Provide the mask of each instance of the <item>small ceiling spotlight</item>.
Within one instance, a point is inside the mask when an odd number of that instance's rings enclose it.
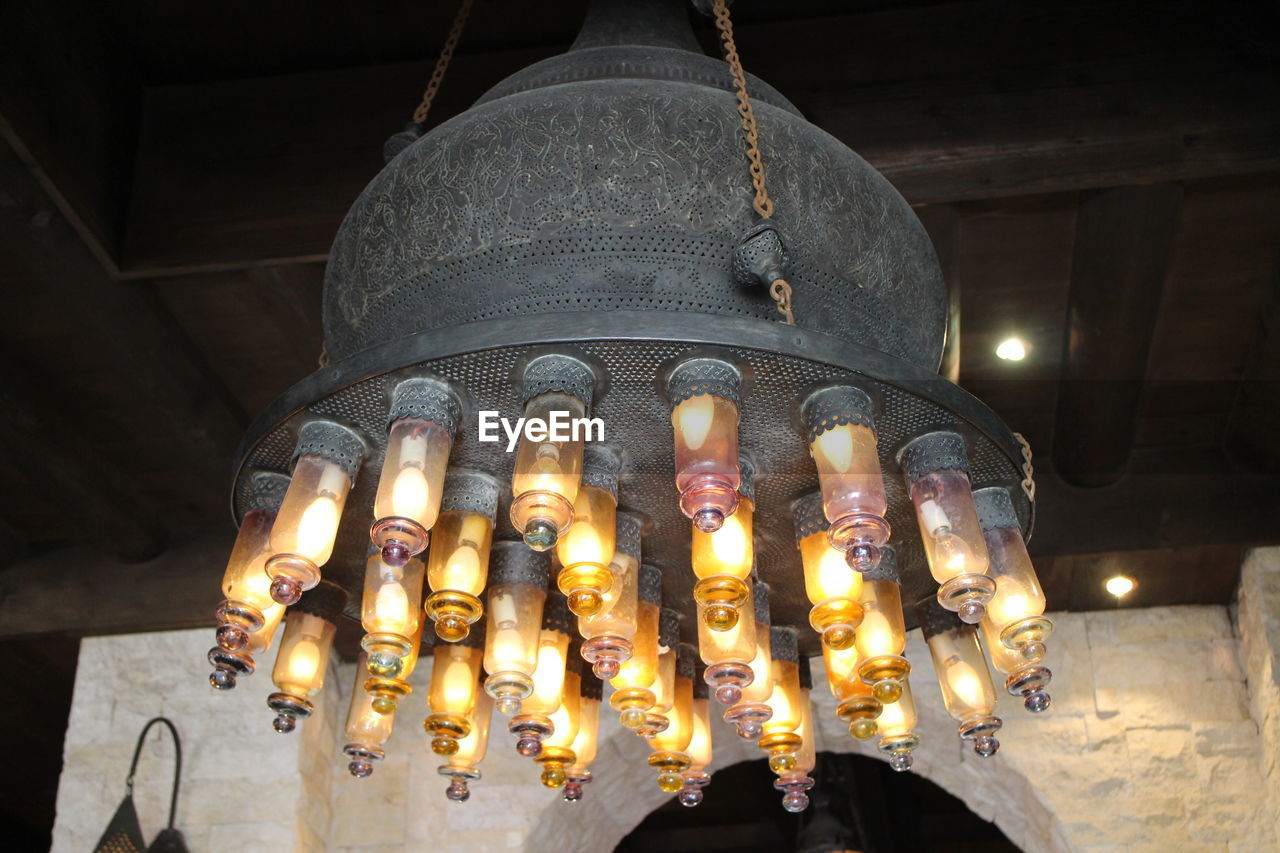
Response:
[[[1117,598],[1122,598],[1133,590],[1137,584],[1133,578],[1123,575],[1116,575],[1107,579],[1104,583],[1104,587],[1106,591]]]
[[[996,349],[996,353],[997,357],[1003,360],[1016,361],[1021,361],[1027,356],[1027,348],[1023,341],[1016,337],[1012,337],[1001,342]]]

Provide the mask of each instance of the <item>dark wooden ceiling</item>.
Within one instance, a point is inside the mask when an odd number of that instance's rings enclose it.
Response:
[[[1280,540],[1280,458],[1273,438],[1280,405],[1280,98],[1276,6],[1241,2],[1115,2],[740,0],[734,6],[745,64],[885,173],[915,206],[933,235],[955,299],[960,332],[946,368],[1032,442],[1040,490],[1038,527],[1032,545],[1054,608],[1109,607],[1099,580],[1125,570],[1142,582],[1127,604],[1228,602],[1244,547]],[[0,5],[0,403],[0,635],[88,633],[207,622],[232,531],[227,495],[232,457],[248,418],[314,367],[321,347],[319,303],[325,251],[348,204],[381,165],[381,141],[407,121],[450,21],[453,2],[230,2],[201,6],[133,0]],[[506,74],[569,45],[586,0],[479,0],[430,121],[453,116]],[[995,343],[1016,334],[1031,350],[1020,364],[996,359]],[[715,49],[710,27],[698,22],[705,46]]]

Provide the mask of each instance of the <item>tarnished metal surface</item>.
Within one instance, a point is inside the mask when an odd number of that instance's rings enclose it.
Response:
[[[325,289],[325,329],[330,354],[337,359],[397,336],[495,317],[642,309],[772,319],[777,315],[767,290],[734,283],[731,258],[755,221],[736,108],[724,62],[671,46],[602,45],[571,52],[513,76],[478,104],[410,145],[375,178],[352,207],[334,242]],[[845,337],[934,369],[942,347],[946,295],[932,246],[914,214],[888,183],[847,147],[808,122],[763,84],[752,83],[777,223],[787,236],[797,325]]]

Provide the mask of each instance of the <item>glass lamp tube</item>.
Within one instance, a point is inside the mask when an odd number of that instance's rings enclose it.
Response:
[[[388,420],[387,445],[374,505],[375,521],[369,534],[388,566],[400,566],[425,549],[430,531],[439,515],[445,472],[461,407],[456,394],[444,383],[424,378],[414,378],[399,383],[394,390]]]
[[[602,606],[596,614],[578,617],[579,632],[584,639],[581,648],[582,659],[592,664],[593,672],[598,679],[609,679],[617,675],[620,665],[631,657],[632,651],[632,640],[637,630],[636,614],[641,550],[641,522],[637,516],[619,512],[616,517],[616,545],[609,567],[612,577],[609,589],[604,595]]]
[[[984,616],[986,604],[995,593],[995,584],[987,574],[988,556],[971,491],[966,445],[958,434],[947,432],[934,432],[915,438],[900,451],[899,458],[914,507],[931,573],[940,586],[936,597],[944,607],[958,613],[963,621],[974,625]]]
[[[270,534],[271,555],[264,567],[271,580],[270,595],[277,602],[288,606],[296,603],[304,591],[314,588],[320,580],[320,569],[330,558],[347,497],[364,454],[364,443],[350,429],[328,421],[310,421],[302,426],[294,453],[293,473]]]
[[[581,677],[578,732],[571,746],[574,756],[573,762],[567,769],[563,796],[566,801],[573,802],[581,799],[583,795],[583,785],[591,781],[592,777],[590,767],[597,755],[599,735],[599,721],[602,698],[602,681],[585,673]]]
[[[879,550],[890,538],[890,528],[884,517],[888,506],[878,455],[872,402],[865,392],[848,385],[819,390],[808,397],[802,407],[810,453],[817,469],[824,512],[831,524],[829,542],[845,556],[850,567],[862,572],[874,568],[879,560]]]
[[[849,734],[857,740],[868,740],[876,735],[878,728],[877,721],[887,706],[874,696],[873,688],[855,676],[847,679],[840,686],[840,692],[836,695],[840,700],[837,710],[837,716],[848,725]]]
[[[370,653],[366,669],[370,674],[365,683],[365,690],[374,696],[372,706],[379,713],[394,713],[400,699],[412,693],[412,688],[409,679],[416,665],[420,648],[423,625],[420,619],[412,637],[407,640],[408,649],[404,657],[395,659],[401,664],[396,675],[382,674],[380,667],[373,662],[374,654]]]
[[[904,680],[902,694],[896,702],[884,706],[878,721],[878,729],[880,736],[877,747],[883,753],[888,755],[890,766],[896,771],[902,772],[911,768],[913,762],[912,753],[921,740],[915,730],[917,723],[917,713],[910,687],[909,680]]]
[[[433,666],[428,695],[429,716],[424,720],[424,729],[432,737],[431,748],[436,755],[449,756],[458,751],[460,742],[470,731],[470,719],[477,700],[483,651],[469,638],[466,644],[438,643],[433,650]]]
[[[249,641],[246,651],[256,655],[269,650],[287,609],[282,605],[273,603],[263,610],[263,626],[250,634]]]
[[[686,752],[690,761],[689,767],[683,772],[683,786],[677,798],[681,805],[692,808],[703,801],[703,789],[710,781],[711,777],[707,770],[713,759],[713,750],[709,695],[705,681],[695,675],[692,686],[693,703],[692,714],[692,734]]]
[[[215,633],[216,644],[206,655],[214,670],[209,677],[210,685],[219,690],[234,689],[238,675],[249,675],[255,671],[254,652],[265,650],[283,609],[270,598],[270,580],[264,571],[265,562],[270,553],[270,531],[289,481],[286,476],[259,471],[252,477],[252,490],[242,522],[222,579],[223,600],[215,611],[218,626]]]
[[[579,429],[592,401],[593,373],[583,362],[570,357],[553,355],[534,359],[524,371],[522,395],[526,427],[521,436],[514,465],[512,491],[511,522],[530,548],[540,551],[552,549],[574,520],[574,505],[582,475],[584,438]]]
[[[828,685],[833,696],[840,701],[849,695],[848,681],[861,681],[857,673],[859,657],[856,646],[850,649],[836,650],[824,645],[822,649]]]
[[[701,531],[714,532],[736,511],[739,499],[740,473],[738,459],[738,400],[740,395],[741,375],[734,365],[716,359],[694,358],[678,365],[668,379],[667,390],[673,406],[671,416],[675,445],[676,487],[680,494],[680,509]]]
[[[771,630],[772,677],[773,689],[768,703],[772,711],[771,719],[763,724],[763,733],[758,742],[760,747],[769,757],[769,767],[777,774],[781,775],[795,768],[797,750],[802,742],[796,731],[801,721],[801,696],[799,680],[797,637],[795,629],[773,626]]]
[[[644,563],[639,571],[637,614],[637,630],[633,639],[633,651],[630,659],[620,665],[618,674],[610,680],[615,691],[610,698],[610,706],[619,713],[622,724],[631,730],[638,730],[645,724],[647,711],[654,706],[655,696],[651,687],[658,673],[661,585],[662,571],[658,568]]]
[[[714,532],[706,532],[693,527],[691,548],[692,564],[697,581],[694,588],[695,601],[703,606],[703,616],[712,630],[727,630],[737,621],[739,611],[749,600],[748,580],[754,564],[753,525],[754,501],[754,465],[744,456],[739,458],[741,477],[737,510]]]
[[[813,606],[810,612],[810,626],[820,634],[824,645],[846,650],[855,643],[855,632],[863,617],[863,609],[859,601],[863,580],[863,574],[855,571],[846,563],[845,554],[830,545],[826,520],[822,513],[821,497],[815,494],[799,499],[792,504],[797,546],[801,554],[807,596]],[[876,566],[881,561],[881,550],[878,545],[875,552]]]
[[[508,717],[520,711],[522,701],[532,693],[534,686],[533,676],[538,660],[539,639],[550,563],[547,555],[532,551],[519,542],[498,542],[492,549],[489,574],[484,663],[486,673],[485,690],[495,701],[497,710]]]
[[[962,738],[973,741],[975,753],[986,758],[998,751],[999,743],[994,734],[1001,726],[1001,720],[994,715],[997,697],[978,638],[977,627],[960,622],[956,614],[943,608],[936,601],[928,600],[917,605],[917,613],[934,665],[946,710],[960,724],[958,730]]]
[[[810,695],[811,682],[807,676],[807,659],[801,659],[801,721],[796,731],[801,740],[795,756],[795,767],[774,781],[774,787],[784,793],[782,803],[787,812],[798,813],[805,810],[809,804],[809,798],[806,792],[813,787],[814,781],[810,776],[816,764],[816,729],[814,725]]]
[[[635,731],[643,737],[650,738],[666,730],[670,724],[670,714],[675,704],[675,686],[678,658],[680,613],[674,609],[663,607],[660,611],[657,673],[650,687],[654,697],[654,704],[646,716],[646,722]]]
[[[546,737],[536,758],[542,769],[540,780],[545,787],[556,789],[563,787],[567,779],[566,770],[576,762],[576,756],[572,748],[580,727],[581,701],[581,685],[580,664],[576,659],[565,674],[562,699],[552,716],[553,732]]]
[[[755,582],[752,587],[753,613],[755,624],[755,651],[749,666],[752,673],[752,681],[743,688],[738,702],[724,712],[723,720],[735,726],[738,736],[748,740],[755,740],[762,732],[762,725],[773,715],[768,700],[772,692],[772,663],[770,636],[769,586],[761,582]]]
[[[1041,713],[1051,707],[1052,701],[1046,689],[1052,680],[1052,672],[1043,662],[1042,658],[1034,662],[1027,661],[1023,651],[1013,650],[1002,642],[1001,635],[994,624],[985,619],[979,625],[981,640],[992,666],[1005,677],[1004,686],[1008,694],[1022,698],[1024,706],[1031,713]]]
[[[862,574],[863,583],[859,601],[863,610],[863,618],[856,633],[855,644],[859,658],[859,677],[873,688],[875,697],[884,704],[895,701],[901,690],[901,682],[910,673],[910,666],[903,654],[906,642],[905,627],[898,576],[896,553],[892,547],[881,548],[881,564],[874,569]]]
[[[565,597],[558,593],[552,593],[546,601],[538,642],[537,662],[533,675],[533,691],[523,700],[520,712],[509,720],[508,731],[518,738],[516,747],[519,754],[535,758],[541,753],[543,741],[555,732],[554,716],[568,692],[566,668],[572,629],[571,618]]]
[[[690,644],[680,644],[679,649],[673,649],[670,653],[677,656],[671,708],[667,712],[669,727],[650,738],[654,750],[648,758],[649,765],[659,772],[658,787],[666,793],[678,793],[684,786],[683,772],[691,767],[692,760],[687,751],[693,736],[693,683],[697,651]]]
[[[562,566],[557,577],[557,587],[567,596],[570,610],[578,616],[591,616],[599,613],[614,580],[610,565],[616,549],[617,478],[622,463],[618,454],[605,446],[593,444],[584,449],[582,481],[574,502],[573,521],[556,543],[556,554]]]
[[[480,689],[476,696],[476,702],[468,721],[470,732],[458,742],[458,750],[446,758],[446,763],[438,767],[438,773],[449,778],[451,782],[446,790],[446,797],[453,802],[464,802],[470,797],[469,782],[477,780],[482,776],[478,768],[486,753],[494,699]]]
[[[353,688],[344,731],[347,742],[342,751],[350,758],[347,770],[357,778],[364,778],[372,774],[376,762],[385,758],[383,746],[392,733],[395,715],[378,713],[372,706],[373,696],[362,689],[362,683],[364,679],[365,655],[362,655],[356,670],[356,681]]]
[[[425,603],[425,614],[434,621],[436,636],[447,642],[462,641],[484,613],[480,597],[486,584],[497,505],[499,484],[496,479],[482,472],[465,469],[452,469],[446,474],[440,514],[433,529],[434,542],[428,555],[426,575],[430,591]]]
[[[314,709],[310,698],[323,687],[330,650],[336,629],[333,619],[341,610],[341,604],[337,606],[332,618],[326,618],[328,606],[310,608],[303,601],[287,614],[285,628],[272,673],[272,678],[277,690],[268,697],[268,706],[277,713],[273,724],[276,731],[283,733],[292,732],[298,719],[310,716]],[[320,603],[327,606],[329,597],[345,602],[345,593],[338,587],[332,594],[327,587],[319,588],[326,599]]]
[[[741,702],[743,692],[755,679],[750,663],[756,657],[757,637],[753,600],[749,594],[734,625],[726,630],[713,630],[705,617],[705,606],[697,604],[697,633],[699,653],[706,666],[703,677],[711,688],[717,701],[725,706],[733,706]]]
[[[360,644],[369,655],[368,668],[372,674],[393,678],[399,677],[403,670],[403,658],[408,655],[411,647],[410,638],[419,633],[421,618],[421,606],[425,567],[421,560],[409,557],[403,565],[394,566],[386,562],[381,553],[375,550],[367,559],[362,602],[362,625],[366,632]]]

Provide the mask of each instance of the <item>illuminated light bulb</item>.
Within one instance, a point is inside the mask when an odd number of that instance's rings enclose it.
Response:
[[[703,801],[704,795],[702,789],[711,782],[711,775],[706,771],[713,759],[713,748],[708,691],[706,683],[695,676],[692,680],[692,733],[686,751],[690,764],[682,773],[682,787],[677,796],[678,803],[686,807],[695,807]]]
[[[518,753],[527,757],[536,757],[541,753],[543,741],[555,732],[554,716],[566,694],[568,653],[572,628],[571,616],[564,596],[554,592],[547,598],[543,611],[531,693],[523,700],[520,713],[512,717],[508,725],[509,732],[517,738],[516,748]]]
[[[1021,361],[1027,356],[1027,348],[1023,341],[1015,337],[1003,340],[997,346],[995,352],[998,358],[1009,361]]]
[[[454,755],[460,747],[460,742],[471,732],[471,717],[479,691],[478,681],[483,654],[482,640],[476,631],[458,644],[438,643],[433,650],[433,665],[428,695],[429,716],[423,722],[424,729],[432,738],[430,745],[433,753],[444,756]]]
[[[337,502],[332,494],[322,494],[314,499],[304,512],[299,524],[296,536],[299,550],[306,554],[320,551],[330,544],[338,526],[340,514]]]
[[[889,545],[882,549],[881,563],[877,568],[863,575],[863,584],[859,601],[863,609],[863,619],[857,630],[855,645],[859,658],[858,677],[872,688],[875,698],[883,703],[892,703],[900,696],[902,682],[910,671],[910,664],[903,655],[906,642],[904,613],[902,609],[896,550]]]
[[[701,450],[707,439],[713,424],[715,408],[714,398],[708,395],[689,398],[687,405],[678,406],[675,411],[676,427],[680,432],[686,446],[691,450]]]
[[[348,770],[355,778],[365,778],[372,774],[376,763],[385,757],[383,746],[392,733],[395,715],[377,713],[372,706],[374,697],[361,689],[365,661],[362,657],[356,671],[356,683],[353,689],[344,730],[347,742],[342,751],[350,758]]]
[[[872,399],[862,390],[849,386],[837,386],[818,390],[807,397],[800,408],[809,447],[818,474],[823,512],[830,525],[828,535],[831,545],[843,554],[848,566],[861,572],[873,569],[879,562],[881,549],[889,539],[891,530],[884,516],[888,505],[879,460]]]
[[[368,654],[368,671],[375,676],[401,679],[405,660],[415,645],[413,639],[419,633],[421,620],[418,604],[421,600],[425,567],[420,559],[412,558],[400,567],[388,565],[379,551],[373,549],[367,560],[361,612],[362,625],[366,632],[361,641],[361,646]]]
[[[878,721],[878,729],[880,736],[877,747],[883,753],[887,755],[892,769],[899,772],[909,770],[913,765],[912,753],[919,745],[920,739],[915,730],[917,722],[917,714],[909,682],[905,679],[902,684],[902,694],[896,702],[884,706]]]
[[[519,542],[500,542],[493,545],[490,562],[484,664],[488,676],[485,682],[485,691],[494,698],[498,711],[506,716],[517,714],[521,708],[521,702],[533,692],[547,580],[550,572],[550,561],[548,555],[531,550]]]
[[[983,757],[993,755],[1000,745],[994,734],[1002,725],[1001,720],[995,716],[996,694],[979,641],[977,627],[960,622],[958,615],[945,609],[935,600],[926,600],[917,605],[916,612],[934,663],[946,710],[959,724],[958,731],[962,738],[972,741],[976,752]]]
[[[677,793],[684,787],[685,781],[682,774],[692,766],[692,758],[687,752],[694,734],[693,705],[694,681],[697,656],[696,650],[690,644],[680,644],[668,653],[676,656],[671,705],[666,715],[670,723],[665,730],[654,734],[650,741],[653,751],[648,758],[648,765],[658,771],[658,787],[666,793]]]
[[[374,505],[375,521],[370,531],[371,539],[389,565],[399,566],[425,549],[430,531],[437,520],[442,494],[442,485],[457,423],[461,415],[461,403],[456,394],[444,383],[429,378],[413,378],[401,382],[394,388],[389,415],[386,448]]]
[[[614,450],[594,443],[584,450],[582,482],[575,500],[573,521],[556,545],[556,553],[562,565],[557,577],[557,587],[568,597],[569,607],[575,615],[588,617],[599,613],[604,604],[604,597],[611,589],[613,577],[610,567],[616,544],[617,480],[622,460]]]
[[[493,699],[483,691],[478,691],[475,704],[466,721],[468,734],[459,740],[455,751],[445,757],[445,763],[437,768],[437,772],[450,780],[445,796],[452,802],[462,803],[470,798],[469,784],[481,778],[481,774],[478,768],[486,753],[493,706]]]
[[[374,606],[377,621],[381,623],[395,623],[404,624],[410,620],[409,600],[403,586],[398,583],[384,583],[377,593]]]
[[[500,486],[497,479],[485,473],[468,469],[452,469],[446,475],[440,513],[433,529],[433,543],[428,554],[426,576],[431,591],[424,605],[426,614],[434,622],[435,635],[447,642],[458,642],[467,637],[473,625],[482,617],[484,610],[480,597],[486,584]]]
[[[265,563],[265,571],[272,580],[270,593],[273,600],[284,605],[295,604],[303,592],[312,589],[320,580],[320,569],[330,558],[345,502],[365,452],[363,441],[351,430],[333,422],[315,420],[304,423],[299,432],[292,476],[270,533],[270,556]]]
[[[811,677],[807,658],[801,658],[799,663],[800,679],[800,722],[794,733],[801,739],[795,754],[795,764],[775,779],[774,788],[784,793],[782,802],[784,809],[792,813],[798,813],[805,810],[809,804],[808,792],[815,784],[810,775],[816,765],[816,727],[813,720],[812,706],[810,701]]]
[[[802,738],[795,732],[800,727],[803,698],[799,678],[799,660],[796,630],[773,625],[771,629],[772,678],[773,688],[768,703],[772,711],[772,717],[763,724],[763,733],[757,743],[767,756],[770,770],[781,776],[793,770],[797,762],[796,751],[802,746]]]
[[[855,632],[863,619],[863,608],[859,600],[864,580],[864,574],[854,571],[848,564],[844,553],[836,549],[829,541],[828,526],[820,494],[813,494],[793,502],[792,506],[797,546],[801,554],[806,594],[813,606],[810,612],[810,626],[820,634],[824,645],[838,649],[847,649],[855,643]],[[876,548],[876,565],[882,560],[882,549]]]
[[[234,689],[237,676],[253,674],[256,667],[253,654],[266,648],[283,609],[270,596],[270,580],[265,573],[265,562],[270,553],[270,531],[289,482],[286,476],[258,471],[251,480],[252,488],[241,525],[222,579],[223,600],[214,611],[218,624],[215,634],[216,645],[207,652],[207,658],[214,669],[209,678],[210,685],[219,690]]]
[[[937,599],[942,606],[957,613],[968,625],[981,621],[996,590],[995,582],[988,574],[988,555],[970,486],[967,447],[960,435],[950,432],[932,432],[915,438],[899,451],[899,460],[914,507],[931,573],[939,585]]]
[[[680,494],[680,509],[701,531],[709,533],[718,530],[737,507],[741,475],[738,464],[738,403],[742,375],[733,365],[717,359],[695,358],[680,363],[667,378],[667,389],[672,405],[671,419],[675,441],[676,487]]]
[[[636,619],[637,629],[632,641],[633,650],[630,658],[619,666],[618,673],[609,681],[615,690],[610,698],[610,706],[618,712],[622,725],[636,732],[646,725],[648,711],[654,706],[656,699],[652,686],[658,675],[660,614],[662,570],[649,564],[642,564],[639,568],[638,578]]]
[[[429,507],[432,493],[424,472],[418,467],[404,467],[395,477],[391,499],[394,506],[407,517],[418,517],[424,515]]]
[[[579,616],[578,623],[579,632],[584,639],[580,652],[583,659],[592,665],[593,673],[598,679],[607,680],[617,675],[622,664],[631,657],[633,649],[632,639],[637,632],[637,616],[639,569],[641,550],[641,523],[638,517],[620,512],[616,517],[615,551],[609,565],[612,581],[600,611],[589,616]]]
[[[602,697],[602,681],[584,673],[581,677],[578,722],[578,730],[570,748],[574,757],[572,763],[565,769],[564,800],[570,802],[581,800],[584,793],[583,786],[593,779],[590,768],[597,755],[599,738],[599,720]]]
[[[1136,588],[1136,582],[1130,577],[1123,575],[1115,575],[1107,579],[1104,584],[1104,587],[1107,592],[1117,598],[1122,598]]]
[[[976,490],[974,498],[989,556],[989,574],[995,582],[996,589],[981,623],[981,630],[992,664],[1006,676],[1005,686],[1009,694],[1022,697],[1026,709],[1036,714],[1050,708],[1051,698],[1045,689],[1052,679],[1052,672],[1042,664],[1046,651],[1046,641],[1053,631],[1052,623],[1044,614],[1046,600],[1024,541],[1021,527],[1009,493],[1004,488],[994,487]]]
[[[694,588],[694,599],[701,607],[702,617],[712,631],[724,631],[734,627],[741,609],[749,602],[748,579],[754,566],[753,524],[755,489],[755,466],[744,454],[738,461],[741,478],[736,511],[714,532],[701,531],[695,524],[692,532],[691,555],[692,565],[697,582]]]
[[[567,769],[578,760],[572,748],[579,732],[582,704],[582,677],[579,671],[580,663],[576,658],[564,677],[562,699],[552,717],[552,730],[543,741],[535,759],[541,767],[540,781],[545,787],[556,789],[563,787],[567,781]]]
[[[763,726],[772,716],[772,709],[768,703],[772,693],[772,659],[770,633],[769,586],[757,581],[752,587],[753,613],[755,624],[755,652],[748,666],[753,676],[751,682],[742,688],[740,697],[723,715],[723,719],[736,727],[737,734],[747,740],[755,740],[762,734]]]
[[[322,582],[304,596],[287,614],[285,628],[272,672],[272,678],[277,690],[268,697],[267,704],[277,715],[273,725],[277,732],[286,733],[294,730],[298,719],[310,716],[314,709],[310,698],[323,687],[329,654],[336,630],[335,621],[341,615],[347,597],[345,591],[331,583]]]
[[[534,359],[524,371],[522,397],[526,422],[551,423],[554,411],[557,420],[567,418],[574,425],[565,436],[554,436],[550,429],[538,440],[531,439],[527,430],[521,436],[515,459],[512,486],[511,522],[529,547],[540,552],[551,549],[568,530],[574,518],[574,506],[582,474],[584,439],[581,427],[592,402],[594,375],[585,363],[566,356],[550,355]]]

